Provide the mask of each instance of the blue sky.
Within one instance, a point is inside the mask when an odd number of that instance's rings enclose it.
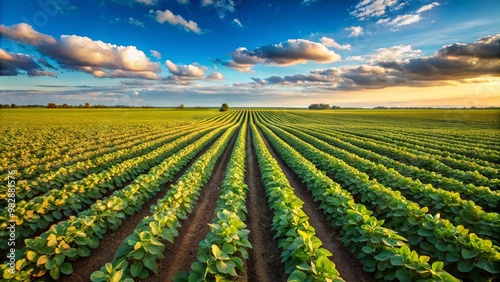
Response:
[[[278,1],[221,0],[99,0],[82,1],[62,0],[15,1],[0,0],[0,103],[34,104],[65,103],[76,105],[84,103],[113,105],[118,104],[164,106],[218,106],[225,101],[231,106],[284,106],[305,107],[312,103],[329,103],[333,105],[371,107],[379,105],[396,106],[500,106],[500,82],[498,75],[500,68],[500,5],[495,1],[362,0],[355,1],[300,0]]]

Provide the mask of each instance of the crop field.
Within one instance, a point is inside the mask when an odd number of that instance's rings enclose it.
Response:
[[[409,110],[304,110],[232,109],[226,112],[210,109],[13,109],[1,112],[0,253],[2,260],[0,275],[2,281],[377,281],[500,281],[500,110],[421,109]]]

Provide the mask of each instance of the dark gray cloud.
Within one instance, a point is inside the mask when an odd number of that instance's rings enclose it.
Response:
[[[483,59],[500,59],[500,34],[496,34],[498,35],[485,37],[480,39],[476,42],[464,44],[460,43],[457,43],[443,47],[439,52],[438,50],[438,55],[442,57],[454,56],[461,57],[469,57]]]
[[[0,49],[0,76],[14,76],[22,74],[26,74],[30,76],[49,76],[56,77],[55,73],[50,71],[46,71],[41,65],[45,65],[46,61],[42,59],[41,63],[37,60],[28,55],[22,54],[16,54]]]
[[[266,79],[252,78],[253,81],[261,85],[271,85],[275,84],[286,85],[306,86],[310,85],[340,90],[349,90],[383,88],[394,86],[429,86],[446,84],[448,80],[460,80],[478,77],[483,75],[500,76],[500,34],[483,38],[473,43],[462,44],[458,43],[451,45],[445,46],[433,56],[390,61],[385,58],[380,61],[371,60],[372,64],[355,67],[344,67],[314,70],[307,74],[298,74],[284,77],[272,76]]]

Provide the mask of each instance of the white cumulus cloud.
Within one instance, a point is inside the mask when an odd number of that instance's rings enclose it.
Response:
[[[423,6],[416,11],[416,13],[420,13],[433,9],[435,7],[441,5],[437,2],[433,2],[433,3],[426,5]]]
[[[322,37],[320,40],[321,43],[327,47],[329,47],[344,50],[349,50],[351,49],[351,45],[347,44],[346,45],[342,45],[336,42],[334,39],[326,37]]]
[[[202,32],[197,23],[191,20],[187,21],[189,20],[184,19],[181,15],[176,15],[174,14],[169,10],[168,9],[164,11],[158,10],[154,12],[156,15],[156,19],[159,23],[163,23],[167,22],[172,25],[179,25],[183,27],[186,31],[191,31],[198,34],[201,34]]]
[[[359,26],[352,26],[344,29],[352,32],[347,36],[350,37],[354,37],[362,35],[364,32],[364,31],[363,27]]]

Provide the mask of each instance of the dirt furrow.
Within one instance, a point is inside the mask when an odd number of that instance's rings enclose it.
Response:
[[[273,238],[275,233],[271,228],[273,215],[268,204],[264,186],[262,182],[256,154],[252,139],[251,131],[248,126],[246,153],[246,179],[249,190],[247,198],[247,207],[248,211],[247,218],[247,224],[250,231],[249,238],[253,248],[249,250],[249,259],[247,262],[248,281],[273,282],[286,281],[287,277],[284,266],[281,262],[280,252],[277,240]]]
[[[323,243],[322,247],[328,249],[333,255],[329,259],[336,264],[336,268],[339,272],[341,277],[346,281],[375,281],[372,275],[364,271],[361,264],[343,245],[341,241],[341,237],[337,230],[331,226],[326,217],[319,208],[319,204],[315,202],[313,196],[299,178],[287,165],[282,159],[266,138],[259,128],[259,132],[269,150],[278,163],[288,180],[290,184],[294,189],[295,194],[304,202],[303,209],[309,218],[309,221],[316,231],[316,235]]]
[[[125,219],[117,231],[110,231],[104,234],[104,236],[100,241],[99,246],[95,249],[93,249],[89,257],[83,257],[79,258],[72,263],[74,272],[69,276],[61,276],[60,280],[68,282],[83,281],[90,281],[90,275],[95,271],[100,269],[104,264],[113,260],[116,251],[121,246],[123,242],[135,229],[137,225],[143,218],[151,215],[150,208],[153,205],[160,199],[164,197],[170,188],[201,155],[205,153],[218,138],[215,138],[201,151],[175,176],[174,180],[165,184],[164,189],[159,192],[152,198],[144,204],[140,211],[132,216]]]
[[[158,261],[159,269],[159,274],[150,277],[142,281],[172,281],[175,274],[181,271],[189,271],[193,262],[197,260],[198,246],[199,242],[204,240],[211,228],[207,225],[212,222],[215,215],[216,202],[219,196],[219,192],[238,133],[239,131],[235,132],[223,154],[218,161],[207,184],[202,188],[200,196],[195,206],[193,211],[186,220],[181,222],[182,226],[179,230],[179,233],[173,244],[167,242],[165,252],[164,250],[165,259]]]

